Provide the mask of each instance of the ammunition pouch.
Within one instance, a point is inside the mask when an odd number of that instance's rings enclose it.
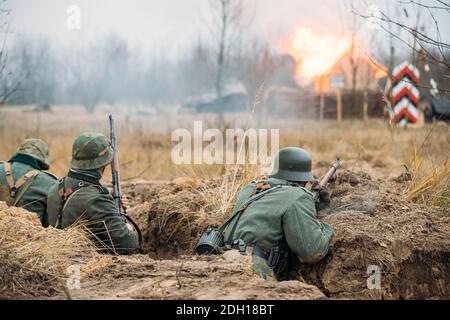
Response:
[[[278,245],[274,247],[268,252],[256,245],[253,246],[253,255],[256,255],[266,260],[270,268],[272,268],[277,279],[278,280],[285,280],[287,277],[291,260],[291,253],[289,248],[284,238]]]

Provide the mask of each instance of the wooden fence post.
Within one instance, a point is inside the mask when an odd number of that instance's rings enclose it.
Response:
[[[320,94],[319,107],[319,120],[321,123],[324,119],[324,111],[325,107],[324,94],[322,93]]]
[[[367,90],[365,90],[363,96],[363,117],[364,121],[367,121],[368,119],[368,94]]]
[[[337,119],[338,123],[341,123],[342,121],[342,94],[340,90],[339,91],[338,89],[336,99],[337,97],[337,103],[336,107],[337,111]]]

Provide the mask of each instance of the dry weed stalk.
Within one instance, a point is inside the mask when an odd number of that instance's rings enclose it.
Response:
[[[238,193],[244,183],[248,182],[250,171],[249,166],[245,164],[243,170],[238,161],[237,160],[232,170],[226,172],[223,179],[222,184],[219,190],[220,196],[220,205],[218,209],[218,214],[225,215],[229,211]],[[263,95],[264,83],[262,83],[258,90],[250,113],[248,117],[245,132],[246,132],[250,129],[256,108],[260,103]],[[237,156],[237,159],[241,159],[244,153],[245,158],[245,152],[246,138],[244,137],[241,142]],[[245,161],[246,164],[249,162]]]

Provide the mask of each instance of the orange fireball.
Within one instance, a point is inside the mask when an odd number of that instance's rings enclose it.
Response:
[[[336,34],[328,33],[317,33],[311,29],[304,27],[298,27],[295,31],[289,50],[291,55],[293,55],[298,64],[298,74],[301,79],[310,79],[326,73],[346,51],[350,50],[351,44],[351,36],[340,36]]]

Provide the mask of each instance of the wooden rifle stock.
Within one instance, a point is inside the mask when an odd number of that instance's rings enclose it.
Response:
[[[120,181],[119,161],[118,156],[118,152],[116,142],[116,136],[115,125],[114,120],[112,114],[109,115],[111,148],[113,149],[113,159],[111,163],[112,182],[113,188],[113,197],[116,204],[119,209],[120,214],[126,217],[127,221],[134,227],[138,235],[140,247],[142,246],[142,235],[140,230],[137,224],[127,215],[126,210],[122,203],[121,199],[122,193]]]

